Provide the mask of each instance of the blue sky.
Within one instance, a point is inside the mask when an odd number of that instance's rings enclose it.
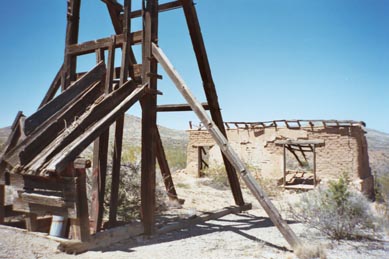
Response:
[[[261,121],[277,119],[345,119],[366,121],[368,127],[389,133],[389,25],[389,0],[203,0],[196,0],[196,5],[221,106],[225,121]],[[0,45],[1,49],[0,78],[1,101],[0,106],[0,127],[10,125],[19,109],[28,116],[36,110],[53,78],[63,61],[66,18],[66,0],[38,0],[34,1],[20,0],[2,4],[0,10]],[[182,10],[178,9],[160,14],[160,25],[159,44],[200,101],[205,101],[201,82]],[[80,42],[108,36],[114,33],[104,4],[99,1],[83,0],[81,12]],[[189,119],[197,123],[198,119],[191,112],[179,113],[158,113],[158,123],[176,129],[187,129]],[[160,67],[160,73],[165,76],[158,87],[165,94],[159,97],[159,104],[184,103],[183,99]],[[93,67],[95,60],[93,54],[79,59],[79,71],[85,71]],[[133,21],[133,31],[141,28],[141,20]],[[139,104],[128,112],[139,116]],[[133,0],[134,9],[140,7],[141,0]],[[134,50],[139,54],[141,49],[138,45]]]

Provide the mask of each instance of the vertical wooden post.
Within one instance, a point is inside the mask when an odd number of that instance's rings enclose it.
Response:
[[[283,185],[285,189],[286,187],[286,151],[285,144],[283,144]]]
[[[199,178],[202,177],[202,171],[203,167],[202,158],[202,147],[200,146],[198,146],[197,150],[198,148],[198,176]]]
[[[38,230],[37,215],[35,214],[29,213],[31,214],[27,214],[25,219],[26,227],[27,230],[32,232],[36,232]]]
[[[157,96],[153,94],[146,94],[142,100],[142,149],[141,188],[141,208],[143,224],[144,224],[145,234],[151,234],[154,232],[155,217],[155,187],[156,183],[155,176],[155,165],[156,161],[155,138]],[[143,84],[147,83],[149,88],[153,90],[157,90],[157,62],[152,55],[152,43],[157,43],[158,33],[158,0],[143,0],[143,31],[142,54],[142,82]]]
[[[110,214],[109,218],[110,222],[110,225],[114,225],[116,221],[117,208],[118,196],[120,173],[122,150],[123,135],[124,121],[125,115],[123,114],[116,120],[115,127],[115,137],[114,142],[112,176],[111,195]],[[130,17],[131,7],[131,0],[124,0],[124,6],[123,27],[124,43],[122,49],[122,55],[120,75],[120,87],[128,80],[128,76],[131,66],[131,72],[133,67],[130,58],[131,44],[130,37],[131,21]],[[133,75],[133,72],[130,73]]]
[[[67,52],[68,45],[76,44],[78,42],[79,26],[79,21],[81,0],[67,0],[67,25],[66,30],[65,49],[64,68],[62,72],[63,73],[61,82],[62,90],[66,90],[66,88],[70,85],[71,81],[76,81],[76,60],[77,60],[76,56],[69,55]]]
[[[0,183],[0,224],[3,224],[5,219],[5,185],[4,185]],[[1,179],[0,181],[1,183]]]
[[[75,181],[76,203],[77,219],[71,219],[71,227],[73,238],[85,242],[89,240],[90,236],[89,224],[88,203],[86,193],[86,174],[85,169],[78,169],[78,177],[74,177]]]
[[[105,131],[99,138],[94,141],[93,152],[92,184],[92,193],[91,216],[93,224],[92,227],[94,232],[97,232],[101,230],[102,222],[104,211],[104,201],[106,181],[108,151],[109,131]],[[97,63],[105,60],[104,53],[103,49],[96,49],[96,59]],[[107,88],[104,93],[108,93]],[[106,77],[109,76],[107,72]]]
[[[316,171],[316,146],[317,145],[313,144],[313,171],[314,177],[313,182],[314,180],[314,186],[318,185],[317,184]]]
[[[202,79],[204,89],[210,110],[211,116],[216,125],[224,136],[225,138],[227,135],[224,126],[215,86],[213,80],[204,42],[199,23],[196,10],[194,6],[193,0],[181,0],[191,38],[198,65]],[[222,154],[233,196],[236,204],[242,206],[244,203],[239,181],[235,170],[224,154]]]

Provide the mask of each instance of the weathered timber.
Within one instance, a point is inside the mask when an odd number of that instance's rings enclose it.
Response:
[[[221,209],[216,211],[205,213],[201,215],[193,217],[194,218],[185,219],[179,222],[175,222],[169,225],[165,226],[163,226],[157,230],[157,234],[162,234],[181,229],[188,228],[195,225],[203,223],[207,221],[217,219],[225,216],[231,214],[235,214],[252,209],[252,205],[250,204],[245,204],[241,206],[232,206]]]
[[[94,83],[101,80],[106,71],[105,66],[103,62],[101,62],[81,78],[75,82],[65,91],[56,98],[51,101],[44,106],[36,112],[27,118],[26,118],[24,130],[26,135],[28,135],[40,125],[46,121],[65,106],[74,103],[79,95]]]
[[[37,128],[38,130],[33,131],[28,138],[26,138],[4,156],[4,158],[8,164],[14,167],[19,164],[24,165],[30,162],[35,157],[59,135],[67,126],[72,124],[73,120],[84,112],[87,107],[95,102],[97,98],[103,94],[101,84],[97,82],[84,92],[75,102],[70,105],[66,105],[57,112],[51,119],[44,122]]]
[[[112,177],[110,206],[109,219],[110,224],[113,225],[116,223],[116,218],[118,202],[118,198],[120,171],[121,164],[122,148],[124,125],[124,113],[118,117],[115,124],[115,131],[114,146],[112,164]],[[124,3],[123,29],[124,42],[122,48],[122,60],[120,73],[120,77],[119,88],[128,80],[128,74],[134,79],[134,74],[132,61],[130,57],[131,49],[131,39],[130,35],[131,21],[129,14],[131,10],[131,0],[125,0]]]
[[[79,175],[76,179],[76,209],[77,217],[73,218],[69,217],[71,222],[71,230],[72,238],[85,242],[89,240],[90,238],[89,222],[88,205],[86,185],[86,174],[85,169],[80,169],[82,170],[78,170]],[[66,196],[66,192],[64,195]]]
[[[193,47],[197,61],[203,84],[204,89],[209,106],[212,119],[223,135],[226,137],[226,132],[224,126],[217,95],[216,88],[214,84],[206,50],[199,23],[196,10],[194,6],[193,0],[179,0],[182,4],[188,27]],[[239,205],[243,205],[244,203],[239,181],[234,168],[225,156],[222,154],[233,196],[236,204]]]
[[[72,142],[78,137],[89,129],[89,127],[98,121],[102,118],[107,114],[114,110],[114,108],[126,98],[137,86],[131,81],[126,87],[122,87],[106,96],[103,100],[91,107],[90,110],[79,119],[72,124],[75,124],[68,128],[68,133],[60,135],[58,139],[54,141],[52,145],[48,146],[44,151],[27,165],[29,171],[31,171],[30,173],[34,174],[47,162],[54,156],[61,152]],[[95,136],[96,138],[99,136]]]
[[[175,112],[188,111],[192,111],[191,107],[189,105],[185,104],[169,104],[165,105],[158,105],[157,108],[157,112]],[[209,110],[209,105],[206,103],[201,103],[201,104],[205,110]]]
[[[59,70],[53,80],[46,94],[40,104],[38,109],[42,107],[54,98],[57,92],[61,85],[61,78],[63,71],[64,64],[63,66],[62,64]]]
[[[155,192],[156,180],[155,169],[156,163],[155,140],[156,114],[157,96],[153,94],[146,94],[142,100],[142,146],[141,159],[142,163],[141,170],[141,201],[142,219],[144,226],[145,234],[149,235],[154,232],[155,218]],[[157,43],[158,35],[158,0],[146,0],[143,11],[143,34],[142,57],[142,62],[143,66],[142,71],[142,82],[147,83],[149,88],[156,91],[157,89],[157,77],[148,77],[148,73],[157,74],[157,64],[156,60],[152,58],[152,43]]]
[[[73,191],[74,182],[74,178],[65,177],[61,178],[55,177],[44,177],[29,175],[9,174],[7,184],[12,185],[14,188],[22,190],[25,189],[42,189],[56,191],[61,191],[65,188],[69,190],[69,191]]]
[[[167,11],[175,9],[180,8],[182,5],[180,1],[173,1],[171,2],[165,3],[158,5],[158,11],[161,12]],[[138,10],[131,12],[131,13],[130,17],[133,18],[141,17],[142,15],[142,10]]]
[[[0,224],[3,224],[6,215],[5,208],[5,185],[0,183]]]
[[[191,107],[200,120],[207,128],[209,132],[224,154],[235,168],[236,171],[240,173],[241,177],[254,196],[255,196],[274,224],[279,230],[293,249],[302,244],[293,231],[282,218],[278,211],[262,188],[257,182],[245,165],[240,159],[227,140],[200,104],[193,95],[183,80],[174,68],[163,52],[153,43],[153,54],[154,56],[162,66],[174,83],[179,91]]]
[[[89,242],[81,242],[76,240],[58,239],[54,239],[60,243],[58,249],[64,252],[72,254],[78,254],[90,250],[107,247],[111,245],[140,235],[144,232],[143,225],[140,223],[132,223],[126,225],[112,228],[95,234],[91,236]]]
[[[97,122],[92,125],[92,123],[87,123],[87,125],[91,125],[88,130],[83,132],[73,141],[67,145],[68,147],[54,157],[50,163],[46,168],[47,171],[55,171],[60,172],[65,168],[66,164],[75,159],[88,145],[114,122],[118,116],[127,110],[144,95],[144,90],[145,86],[141,86],[132,91],[133,87],[128,87],[131,93],[123,100],[119,104],[116,103],[118,98],[114,98],[118,95],[110,94],[111,98],[107,98],[103,101],[108,105],[104,105],[101,109],[96,109],[95,114],[93,114],[92,118],[100,118]],[[128,86],[133,86],[132,81],[128,81]],[[127,83],[117,90],[118,92],[124,88]],[[106,108],[111,111],[104,113]]]
[[[50,214],[53,215],[63,216],[71,218],[77,218],[77,213],[75,208],[73,207],[69,208],[65,207],[51,206],[40,204],[31,203],[25,202],[20,198],[15,198],[14,202],[13,203],[13,210],[19,212],[34,214],[39,215],[37,216],[42,216]]]
[[[63,197],[53,196],[43,195],[35,193],[21,193],[20,196],[23,202],[31,203],[49,205],[47,206],[62,207],[67,207],[67,205]]]
[[[112,40],[111,36],[106,38],[104,38],[92,41],[88,41],[83,43],[70,45],[67,49],[67,54],[72,56],[79,55],[83,55],[93,53],[96,49],[100,49],[107,50],[111,44]],[[137,31],[130,34],[131,42],[132,45],[140,44],[142,41],[142,31]],[[125,40],[124,41],[124,36],[125,35],[121,34],[117,36],[116,43],[115,47],[121,47],[123,44]]]
[[[167,194],[170,199],[178,200],[177,192],[176,192],[174,184],[169,166],[166,157],[161,139],[159,132],[158,127],[155,127],[155,136],[156,153],[157,159],[161,172],[165,187]]]
[[[62,71],[62,78],[61,80],[62,90],[66,90],[71,83],[71,82],[76,80],[76,67],[77,61],[75,56],[70,55],[66,52],[67,47],[78,42],[79,26],[79,21],[81,0],[67,0],[67,22],[65,43],[64,64],[64,68]]]
[[[15,119],[11,127],[11,133],[8,138],[6,142],[7,143],[4,143],[2,147],[2,151],[0,154],[0,163],[3,159],[4,154],[8,153],[9,151],[10,150],[16,146],[20,138],[25,133],[22,133],[22,126],[20,122],[23,116],[24,117],[25,117],[21,111],[20,110],[17,114]],[[2,175],[0,171],[0,179]]]

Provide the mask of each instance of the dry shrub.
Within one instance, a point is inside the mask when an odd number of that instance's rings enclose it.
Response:
[[[298,258],[303,259],[311,259],[315,258],[326,259],[327,257],[324,249],[322,246],[314,245],[304,245],[299,247],[293,251]]]
[[[317,229],[322,233],[331,238],[336,240],[345,239],[353,239],[370,238],[375,235],[375,227],[374,223],[376,220],[372,214],[369,201],[360,192],[354,192],[349,190],[347,177],[343,176],[337,181],[330,182],[328,190],[319,188],[303,195],[299,203],[292,205],[289,204],[289,211],[293,219],[306,223],[311,228]]]

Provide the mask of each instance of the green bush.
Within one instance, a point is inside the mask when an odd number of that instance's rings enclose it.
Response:
[[[314,228],[331,238],[336,240],[345,239],[356,239],[372,237],[375,233],[374,218],[370,210],[369,201],[360,192],[349,191],[349,182],[347,176],[342,176],[339,180],[330,182],[328,189],[318,189],[310,192],[303,195],[299,203],[293,206],[289,204],[289,210],[293,218],[307,224],[309,227]]]

